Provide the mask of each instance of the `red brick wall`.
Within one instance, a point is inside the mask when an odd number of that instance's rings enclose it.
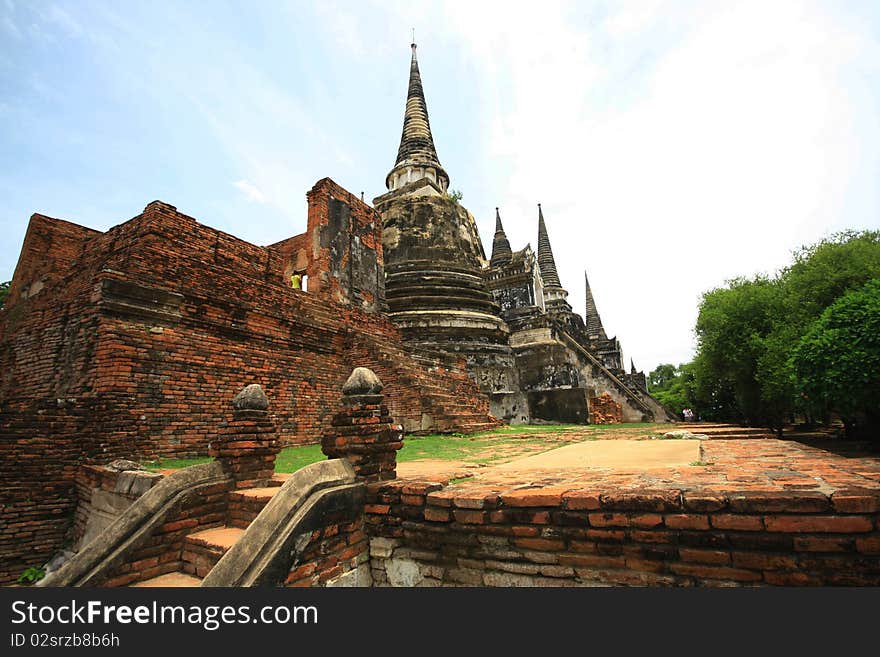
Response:
[[[591,584],[688,586],[695,585],[880,585],[880,495],[875,491],[841,491],[830,496],[809,492],[723,494],[670,491],[601,492],[530,489],[475,498],[430,484],[397,481],[368,484],[367,524],[369,535],[397,539],[403,556],[419,563],[426,585],[465,584],[492,585],[576,585]],[[382,571],[374,574],[381,581]]]
[[[204,486],[188,496],[179,506],[170,513],[163,525],[149,537],[145,544],[136,550],[121,564],[110,572],[106,580],[100,584],[108,587],[125,586],[164,574],[180,570],[182,566],[184,541],[188,535],[207,529],[223,526],[226,522],[229,491],[232,485],[231,482]]]
[[[35,214],[31,217],[22,248],[20,259],[15,271],[6,306],[13,306],[23,298],[35,297],[45,290],[51,290],[67,275],[71,273],[78,264],[83,254],[84,245],[101,232],[62,220],[52,218],[39,214]]]
[[[610,394],[606,392],[596,397],[589,397],[590,424],[614,424],[623,422],[622,406],[612,398]]]
[[[318,245],[311,255],[309,293],[290,289],[284,248],[255,246],[207,226],[161,202],[149,203],[142,214],[103,233],[37,215],[31,221],[6,310],[0,311],[0,582],[8,582],[28,566],[43,564],[62,543],[75,511],[74,470],[79,463],[106,463],[117,457],[140,459],[204,455],[209,441],[226,420],[232,396],[245,385],[259,382],[268,393],[281,444],[316,443],[337,406],[341,385],[356,364],[377,368],[389,352],[394,364],[384,369],[392,379],[386,394],[395,415],[421,417],[425,398],[450,385],[441,373],[431,379],[432,388],[410,388],[406,382],[424,376],[423,369],[403,352],[397,331],[384,315],[370,311],[370,267],[382,267],[380,224],[374,211],[326,178],[309,191],[309,240]],[[350,205],[350,239],[324,246],[320,236],[330,221],[323,215],[332,196]],[[361,275],[338,276],[340,268],[348,272],[363,263]],[[443,416],[454,431],[457,410]],[[44,286],[33,295],[35,279]]]
[[[356,520],[348,522],[340,522],[330,518],[326,519],[324,527],[313,532],[311,538],[298,559],[293,565],[285,581],[285,587],[307,587],[322,586],[328,581],[356,568],[367,561],[368,544],[363,525],[363,518],[361,514]]]
[[[288,282],[291,272],[304,270],[308,277],[308,293],[373,312],[384,309],[384,262],[381,237],[382,228],[381,217],[374,209],[328,178],[324,178],[316,183],[308,193],[308,227],[307,232],[267,247],[282,256],[284,280]],[[335,217],[330,207],[333,199],[345,205],[345,217]]]

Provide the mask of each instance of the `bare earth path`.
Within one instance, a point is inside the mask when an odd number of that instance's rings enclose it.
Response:
[[[564,447],[555,441],[534,453],[482,465],[461,461],[435,460],[413,461],[398,464],[398,478],[446,482],[464,495],[502,492],[513,489],[548,487],[564,489],[659,489],[723,491],[812,491],[827,494],[840,490],[880,489],[880,456],[847,452],[835,441],[828,441],[829,450],[789,440],[777,440],[765,431],[718,425],[691,424],[669,427],[709,435],[707,440],[661,440],[647,430],[599,429],[593,427],[564,434]]]

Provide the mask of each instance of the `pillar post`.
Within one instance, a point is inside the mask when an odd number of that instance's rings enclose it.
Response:
[[[330,427],[322,435],[322,452],[330,458],[344,458],[351,464],[359,480],[369,482],[396,478],[396,453],[403,445],[403,433],[402,426],[395,424],[389,413],[382,394],[383,384],[371,370],[359,366],[352,373],[344,385],[340,411],[333,416]]]
[[[269,402],[260,385],[252,384],[247,386],[233,398],[233,419],[227,426],[222,428],[209,448],[209,454],[221,463],[234,480],[236,488],[245,488],[266,486],[273,477],[276,457],[280,450],[274,423],[269,416],[268,410]]]

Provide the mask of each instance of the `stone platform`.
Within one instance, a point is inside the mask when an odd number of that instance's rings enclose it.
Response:
[[[662,489],[684,491],[738,492],[748,491],[791,492],[813,491],[828,495],[847,489],[870,489],[880,494],[880,456],[832,451],[791,441],[766,438],[761,440],[717,439],[702,441],[680,440],[650,441],[601,441],[575,444],[501,465],[477,470],[474,476],[451,487],[461,495],[481,495],[513,489],[554,487],[567,490],[596,489],[606,491],[633,489]],[[663,467],[662,458],[680,461]],[[638,454],[644,445],[643,460]],[[691,465],[698,460],[702,465]]]
[[[735,439],[733,427],[717,427],[712,438],[699,441],[700,458],[683,464],[691,441],[639,439],[580,443],[490,467],[468,468],[452,463],[446,480],[440,468],[419,472],[416,464],[401,464],[398,480],[368,487],[367,521],[381,556],[374,559],[374,582],[396,585],[395,574],[404,568],[412,585],[586,586],[607,585],[691,586],[788,585],[880,585],[880,455],[861,452],[843,441],[812,439],[813,445],[750,434]],[[677,461],[646,469],[635,455],[656,449],[681,450]],[[610,458],[625,445],[631,458]],[[590,452],[608,457],[603,461],[583,457]]]

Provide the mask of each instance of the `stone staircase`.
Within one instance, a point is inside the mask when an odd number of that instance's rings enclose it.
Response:
[[[273,486],[265,487],[240,489],[229,492],[229,508],[225,525],[204,529],[189,535],[184,539],[177,570],[133,584],[132,587],[198,587],[203,579],[229,549],[237,543],[248,527],[277,492],[286,477],[276,475],[272,481]]]
[[[764,439],[777,437],[773,432],[765,428],[755,427],[744,427],[732,424],[691,422],[693,423],[677,423],[676,428],[690,431],[695,433],[708,435],[709,439],[729,440],[738,439]]]
[[[466,372],[446,367],[440,362],[423,357],[415,358],[390,341],[381,341],[373,337],[357,341],[370,358],[372,368],[387,386],[388,402],[394,417],[403,424],[407,434],[442,433],[473,433],[489,430],[501,426],[502,422],[490,414],[488,398],[484,395]]]

